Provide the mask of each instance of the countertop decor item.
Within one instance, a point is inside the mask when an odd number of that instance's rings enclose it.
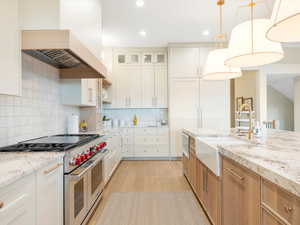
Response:
[[[226,80],[236,78],[242,76],[241,69],[237,67],[226,66],[225,63],[224,63],[228,54],[228,49],[224,47],[224,43],[227,42],[227,35],[223,33],[223,13],[222,8],[224,4],[224,0],[218,0],[217,5],[219,6],[220,22],[220,29],[219,33],[216,37],[216,49],[210,52],[207,59],[203,75],[203,79],[206,80]]]
[[[73,116],[69,116],[68,119],[68,123],[67,128],[68,134],[75,134],[79,133],[79,116],[75,115],[71,115]]]
[[[137,115],[134,115],[133,121],[133,125],[136,126],[138,125],[138,119]]]
[[[80,131],[83,132],[87,132],[88,128],[88,125],[86,121],[84,119],[80,124]]]
[[[251,10],[251,19],[238,25],[232,30],[231,37],[229,44],[228,58],[225,61],[225,65],[229,66],[238,67],[249,67],[260,66],[272,63],[280,60],[284,57],[284,53],[282,47],[280,43],[272,42],[266,38],[266,33],[270,26],[272,22],[268,19],[254,19],[254,7],[256,4],[253,0],[247,5]]]
[[[276,0],[271,17],[271,21],[272,25],[268,30],[266,35],[268,39],[272,41],[283,42],[300,42],[300,31],[299,27],[300,21],[300,0]]]

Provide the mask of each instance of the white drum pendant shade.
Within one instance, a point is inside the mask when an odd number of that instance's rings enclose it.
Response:
[[[266,19],[254,19],[253,22],[253,35],[252,32],[251,20],[247,21],[236,26],[232,31],[231,38],[229,44],[228,57],[226,61],[225,60],[225,65],[235,67],[251,67],[264,65],[272,63],[280,60],[283,58],[284,54],[280,43],[274,42],[267,39],[265,34],[267,30],[270,26],[270,20]]]
[[[222,48],[224,49],[219,49],[211,51],[208,56],[204,70],[204,73],[202,78],[205,80],[226,80],[236,78],[242,76],[241,69],[239,68],[225,66],[225,60],[228,54],[228,49],[226,48]]]
[[[271,20],[272,26],[267,32],[267,39],[280,42],[300,42],[300,0],[277,0],[274,5],[274,8],[272,13]]]

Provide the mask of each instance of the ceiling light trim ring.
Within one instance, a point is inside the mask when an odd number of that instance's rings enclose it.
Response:
[[[267,54],[271,53],[272,54],[280,55],[283,57],[278,60],[276,61],[278,61],[284,57],[284,53],[277,52],[273,51],[269,51],[267,52],[256,52],[253,54],[254,53],[249,53],[243,54],[236,56],[234,56],[225,60],[225,65],[228,66],[234,67],[235,66],[228,65],[228,61],[231,61],[233,59],[245,56],[247,56],[259,54]],[[246,67],[248,66],[243,66]],[[276,62],[275,60],[274,62]]]
[[[279,42],[276,40],[274,40],[269,37],[270,31],[275,27],[281,24],[282,24],[288,20],[294,17],[299,16],[300,16],[300,12],[295,14],[294,14],[283,19],[278,21],[271,26],[267,31],[266,34],[266,38],[271,41],[275,42]]]

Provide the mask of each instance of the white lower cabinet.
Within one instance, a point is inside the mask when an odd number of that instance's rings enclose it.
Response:
[[[0,189],[0,225],[63,225],[63,162],[62,159],[45,167],[40,170],[17,181],[5,187]]]
[[[118,134],[120,133],[116,133],[108,135],[107,139],[109,152],[105,157],[104,160],[104,180],[105,184],[109,181],[111,177],[121,161],[122,157],[121,146],[122,148],[121,141],[121,136]]]
[[[50,165],[37,172],[37,205],[36,209],[37,217],[37,225],[41,224],[46,225],[63,225],[63,166],[62,162],[57,162]]]
[[[36,211],[36,206],[35,202],[36,198],[36,194],[35,175],[31,174],[33,175],[27,176],[16,182],[0,190],[0,201],[2,205],[0,209],[0,225],[35,225],[36,223],[35,215]]]
[[[169,128],[131,128],[132,131],[130,136],[126,135],[123,139],[123,143],[122,147],[123,157],[161,157],[169,157]]]

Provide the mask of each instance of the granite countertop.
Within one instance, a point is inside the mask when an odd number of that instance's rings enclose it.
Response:
[[[278,185],[288,191],[300,197],[300,133],[294,132],[275,130],[266,130],[263,138],[256,138],[250,142],[247,141],[245,144],[218,144],[217,147],[221,154],[235,161],[258,174],[264,178]],[[232,130],[228,132],[221,132],[202,129],[196,130],[184,129],[184,132],[195,137],[216,136],[220,136],[229,135],[236,138],[238,143],[242,137],[238,137]]]
[[[0,153],[0,161],[1,159],[0,168],[0,188],[4,187],[22,178],[27,175],[29,175],[38,170],[58,160],[63,158],[64,153],[48,153],[42,152],[44,153]]]

